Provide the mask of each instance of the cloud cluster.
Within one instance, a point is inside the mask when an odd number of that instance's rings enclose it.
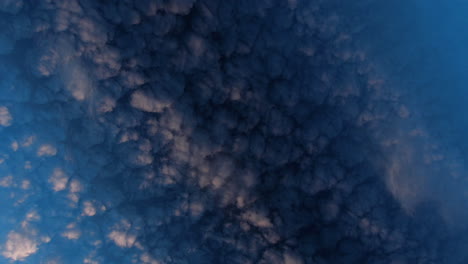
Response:
[[[0,80],[0,159],[0,198],[8,203],[0,216],[4,229],[0,234],[2,256],[12,261],[31,261],[35,263],[250,263],[289,264],[322,263],[460,263],[466,253],[451,254],[445,240],[463,241],[451,228],[464,228],[465,213],[455,214],[466,199],[459,194],[447,196],[446,188],[454,188],[456,181],[435,178],[447,171],[454,179],[464,172],[459,158],[450,151],[441,149],[413,111],[417,104],[406,104],[408,95],[393,87],[394,82],[376,48],[381,46],[369,40],[373,25],[380,25],[372,15],[357,18],[354,14],[366,14],[378,1],[343,4],[337,1],[275,0],[242,1],[188,0],[93,1],[89,0],[39,1],[9,1],[0,2],[0,71],[5,77]],[[33,208],[40,217],[28,214]]]
[[[16,261],[17,260],[23,260],[32,254],[34,254],[38,250],[36,242],[20,234],[13,232],[8,234],[8,239],[5,245],[5,249],[2,254],[6,258]]]

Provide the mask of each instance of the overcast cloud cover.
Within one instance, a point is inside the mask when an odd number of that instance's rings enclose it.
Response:
[[[0,0],[0,263],[71,263],[104,264],[112,263],[183,264],[195,263],[282,264],[372,263],[381,264],[455,264],[468,262],[468,209],[467,146],[468,121],[466,117],[468,37],[466,13],[468,6],[464,1],[376,0],[343,1],[331,0]]]

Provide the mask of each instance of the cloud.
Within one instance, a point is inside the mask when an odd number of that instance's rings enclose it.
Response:
[[[125,248],[128,248],[133,247],[136,241],[136,236],[132,234],[126,232],[118,231],[112,231],[108,236],[117,246]]]
[[[445,123],[430,115],[446,116],[450,104],[423,106],[415,102],[430,95],[415,88],[435,83],[416,74],[427,67],[401,67],[402,61],[425,61],[428,69],[436,55],[427,50],[416,59],[403,46],[412,42],[404,37],[414,23],[398,24],[406,18],[379,10],[381,5],[374,1],[342,3],[298,0],[220,1],[189,0],[87,1],[42,1],[34,5],[21,1],[0,3],[0,66],[0,120],[2,141],[0,145],[0,197],[6,201],[0,219],[6,230],[16,230],[15,222],[23,224],[25,231],[8,233],[3,255],[13,261],[27,259],[34,262],[106,263],[110,262],[173,263],[316,263],[389,263],[393,261],[448,263],[462,262],[464,253],[452,244],[465,245],[464,239],[451,229],[466,227],[465,167],[464,132],[456,124],[465,123],[461,117]],[[22,221],[17,215],[31,210],[41,216]],[[387,21],[392,30],[383,30],[380,23],[389,17],[399,17],[398,21]],[[445,74],[444,87],[451,87],[446,82],[457,79]],[[428,129],[425,122],[435,122],[434,130]],[[460,133],[456,141],[448,130]],[[404,43],[389,48],[384,43]],[[385,41],[393,33],[395,40]]]
[[[64,69],[64,82],[68,91],[70,92],[74,99],[79,100],[77,101],[82,101],[89,97],[93,89],[93,84],[89,76],[89,75],[83,67],[78,65],[79,62],[74,62],[68,65]]]
[[[5,187],[11,187],[13,184],[13,176],[9,175],[10,176],[6,176],[0,179],[0,186]]]
[[[4,257],[15,261],[19,260],[20,261],[24,260],[31,255],[36,253],[38,250],[38,244],[34,240],[16,232],[13,231],[8,234],[8,238],[4,246],[4,249],[2,253]]]
[[[93,216],[95,215],[97,211],[95,207],[91,201],[85,201],[83,204],[83,214],[87,216]]]
[[[146,112],[150,112],[159,113],[161,112],[167,107],[171,104],[171,102],[164,98],[158,98],[153,95],[150,92],[146,91],[138,90],[133,93],[131,97],[131,103],[130,101],[131,106],[139,110],[145,111]]]
[[[155,259],[151,257],[151,255],[147,253],[145,253],[140,256],[140,261],[144,262],[142,263],[155,264],[160,264],[160,262]]]
[[[103,21],[96,21],[96,20],[89,17],[86,17],[77,22],[78,29],[78,33],[82,41],[87,42],[99,44],[104,44],[107,40],[107,33],[106,35],[107,30],[105,28],[105,22]]]
[[[37,155],[38,157],[49,156],[54,156],[57,154],[57,150],[53,145],[49,144],[44,144],[40,146],[37,151]]]
[[[51,176],[49,178],[49,183],[53,184],[52,185],[52,189],[56,192],[64,190],[68,187],[67,186],[69,179],[68,175],[61,169],[59,168],[55,168]]]
[[[81,234],[81,232],[77,230],[68,230],[64,232],[63,231],[62,236],[70,240],[76,240],[80,238]]]
[[[56,47],[52,46],[48,44],[43,44],[44,48],[41,52],[34,53],[30,56],[36,56],[31,58],[33,67],[33,73],[39,76],[47,77],[51,76],[56,73],[62,58],[60,56],[59,52]]]
[[[7,107],[2,106],[1,108],[0,106],[0,125],[3,126],[10,126],[11,124],[12,119],[13,119]]]
[[[266,216],[261,213],[253,211],[251,211],[244,213],[242,216],[243,219],[247,221],[251,224],[257,227],[264,228],[268,228],[273,227],[272,223],[270,221]]]

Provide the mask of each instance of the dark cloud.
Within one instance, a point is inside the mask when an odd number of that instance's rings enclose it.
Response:
[[[435,92],[444,78],[464,82],[459,75],[442,71],[440,64],[452,66],[441,56],[427,56],[432,47],[409,37],[429,38],[403,9],[415,10],[419,3],[364,1],[345,3],[338,1],[268,0],[257,1],[171,0],[111,1],[3,1],[0,5],[0,130],[0,195],[5,203],[0,219],[4,229],[0,231],[1,255],[10,262],[45,263],[262,263],[280,264],[331,263],[464,263],[466,218],[464,131],[463,115],[449,112],[463,104],[455,98],[463,94],[457,88],[448,96]],[[442,26],[434,28],[437,36],[455,35]],[[421,86],[432,82],[426,95],[420,95]],[[436,51],[445,51],[439,41]]]

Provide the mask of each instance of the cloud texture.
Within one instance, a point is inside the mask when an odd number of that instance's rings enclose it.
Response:
[[[411,48],[416,57],[432,50],[407,36],[426,37],[405,13],[394,23],[401,6],[416,10],[419,1],[385,3],[374,1],[239,0],[146,0],[130,1],[54,0],[22,1],[7,0],[0,3],[0,178],[0,194],[2,205],[0,238],[2,261],[32,263],[233,263],[298,264],[315,263],[464,263],[468,257],[464,250],[467,214],[464,145],[449,141],[466,130],[458,125],[461,118],[442,111],[452,97],[443,97],[434,105],[427,104],[439,86],[435,83],[428,94],[420,96],[419,88],[436,71],[409,57]],[[406,45],[389,45],[402,37]],[[444,114],[453,117],[444,124]],[[426,65],[436,65],[440,61],[428,61]],[[409,28],[406,36],[400,29]]]

